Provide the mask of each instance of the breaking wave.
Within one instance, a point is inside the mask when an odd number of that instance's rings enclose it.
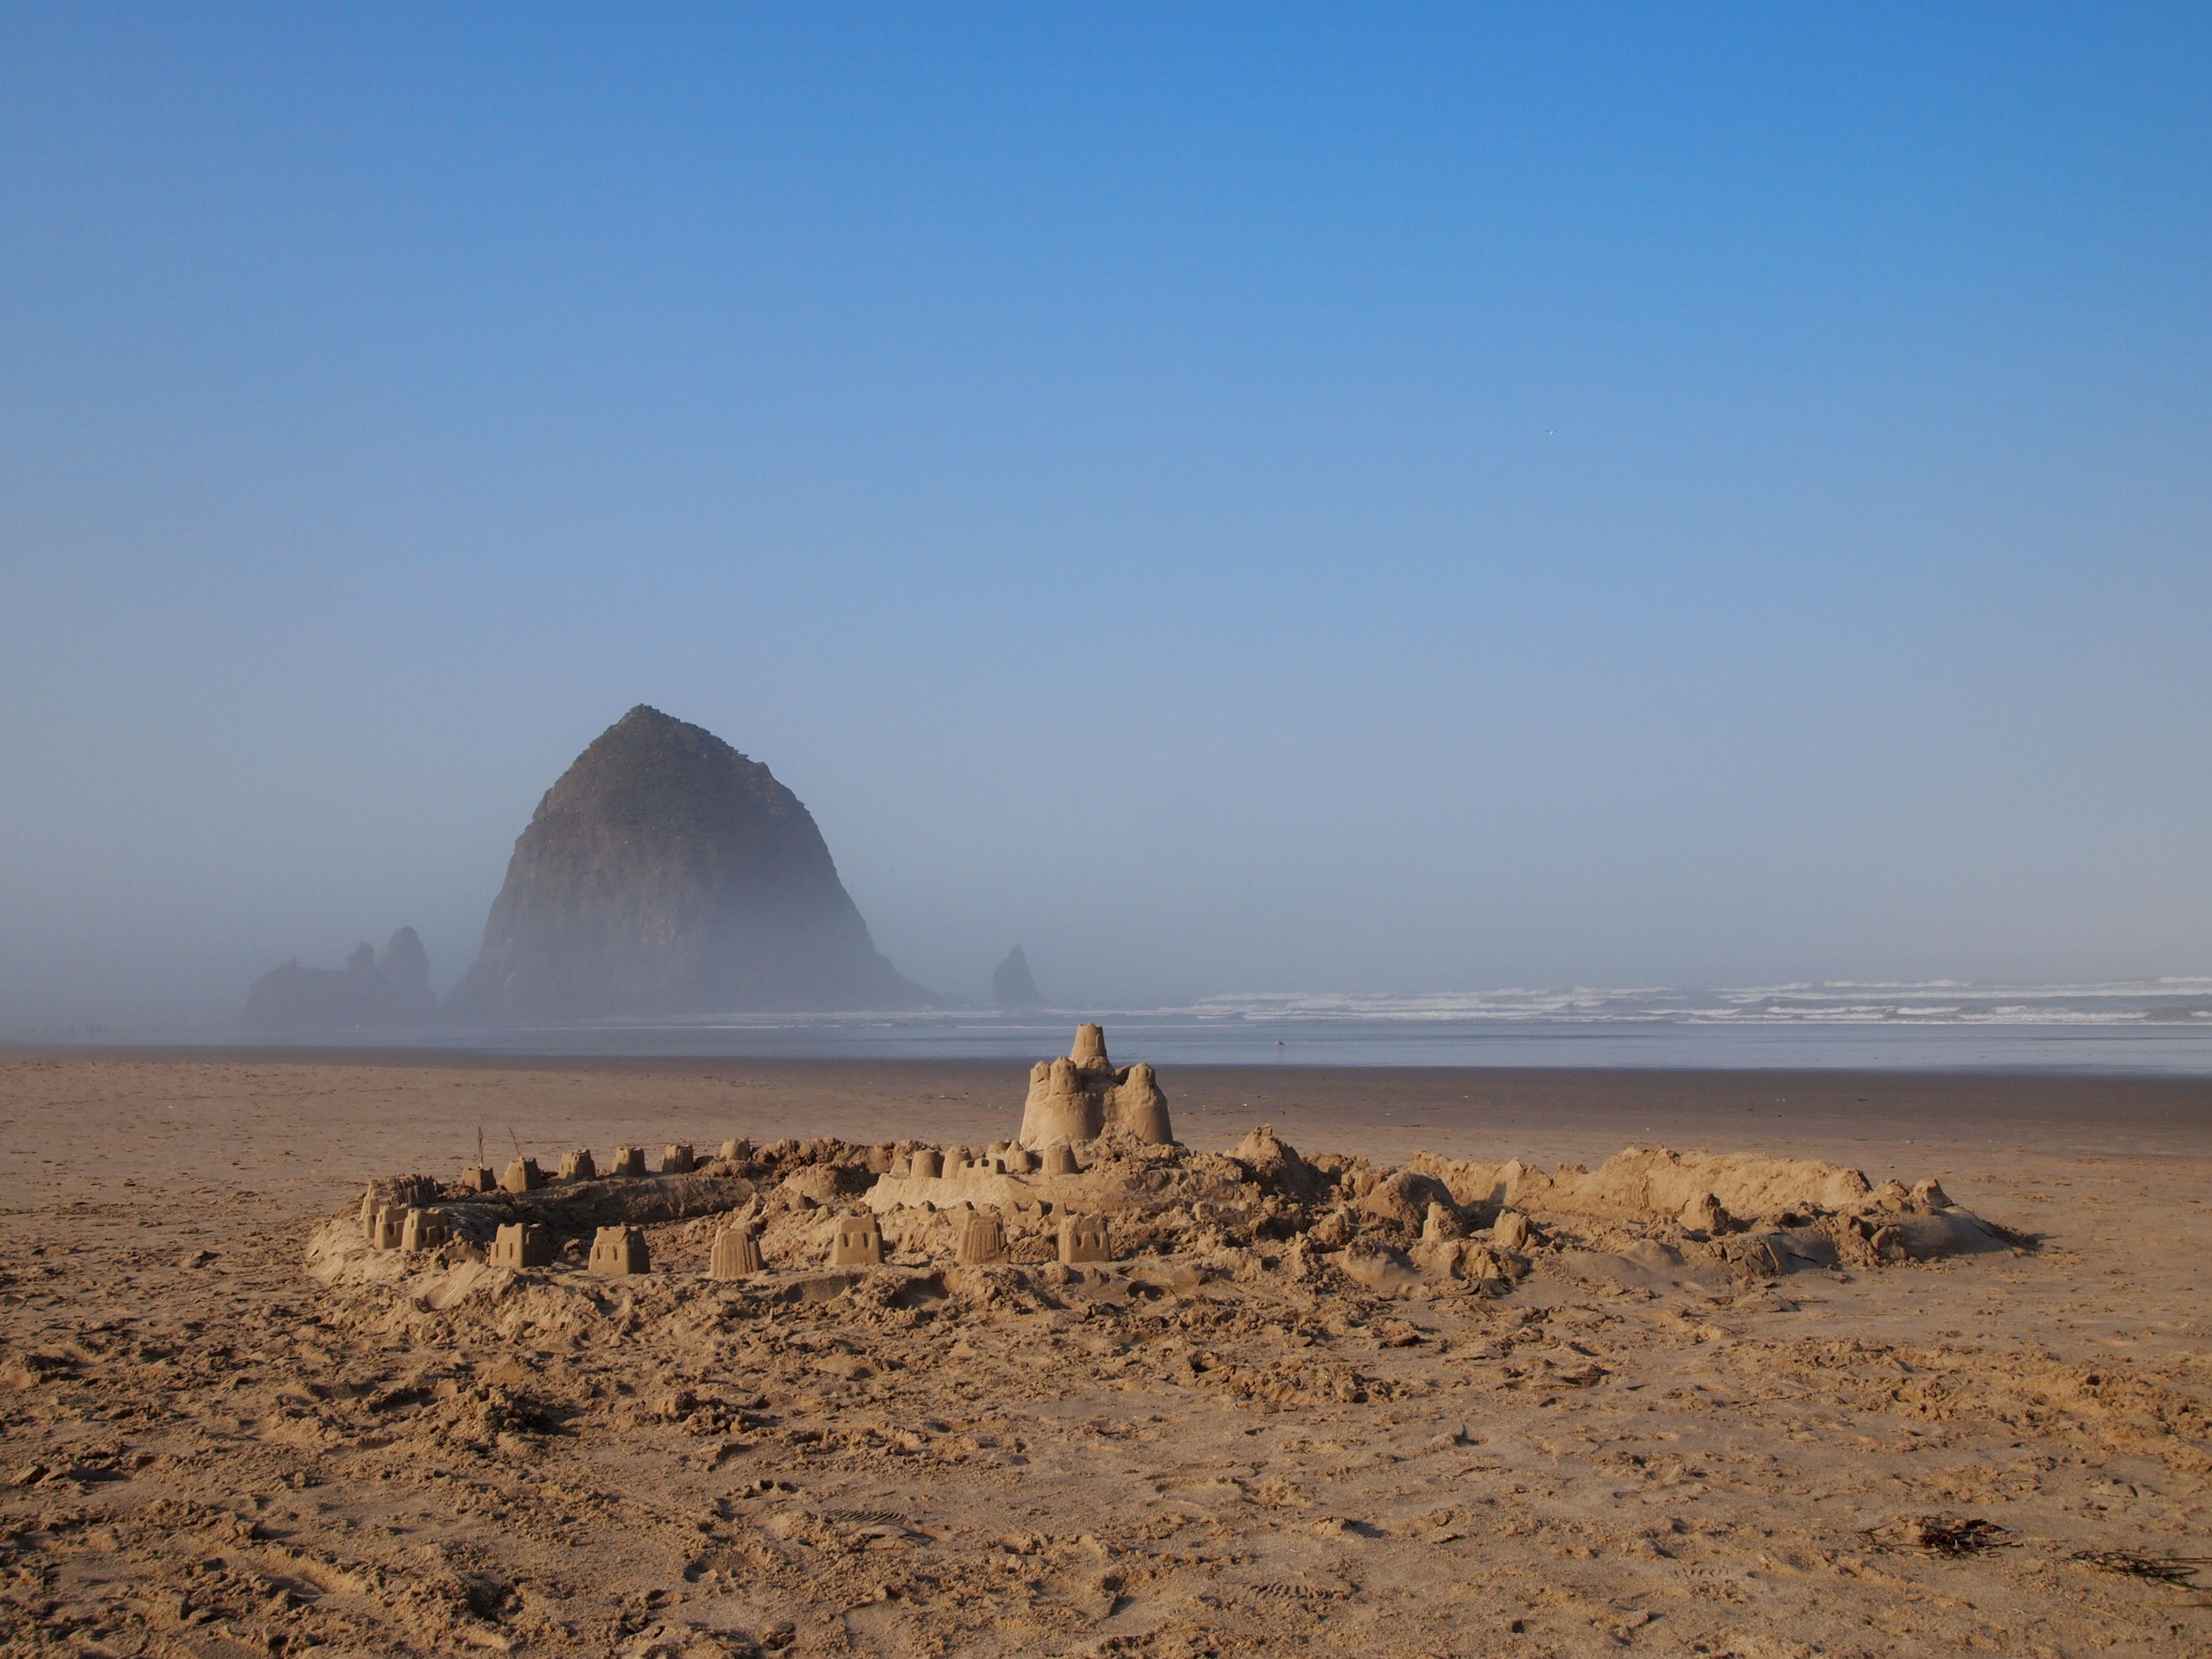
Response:
[[[1658,987],[1601,988],[1579,987],[1414,995],[1312,993],[1254,993],[1207,998],[1182,1011],[1195,1018],[1603,1024],[1786,1025],[2119,1025],[2212,1024],[2212,977],[2058,985],[1985,984],[1968,981],[1878,982],[1825,981],[1686,992]]]

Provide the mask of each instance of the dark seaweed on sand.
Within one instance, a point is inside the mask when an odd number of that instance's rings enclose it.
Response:
[[[2016,1547],[2016,1543],[2005,1536],[2007,1529],[1985,1519],[1936,1516],[1904,1520],[1893,1527],[1870,1530],[1866,1534],[1878,1547],[1909,1548],[1949,1556],[1963,1555],[1991,1548]]]
[[[2124,1548],[2075,1551],[2067,1559],[2115,1573],[2193,1587],[2193,1577],[2205,1566],[2212,1563],[2212,1558],[2149,1555]]]

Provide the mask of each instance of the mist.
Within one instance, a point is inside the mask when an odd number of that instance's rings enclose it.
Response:
[[[705,726],[772,769],[811,810],[881,951],[923,986],[977,1001],[1017,941],[1055,1004],[1143,1008],[1228,992],[1974,978],[2032,981],[2212,973],[2203,711],[2212,705],[2208,25],[2191,11],[2013,18],[2002,35],[1904,14],[1651,19],[1112,17],[950,23],[916,12],[522,24],[494,13],[248,20],[182,12],[142,29],[75,8],[0,23],[0,1037],[226,1025],[261,971],[418,928],[442,993],[472,961],[515,835],[576,752],[639,701]]]

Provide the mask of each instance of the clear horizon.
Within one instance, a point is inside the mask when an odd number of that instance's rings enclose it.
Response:
[[[575,754],[637,702],[705,726],[772,769],[811,810],[881,951],[917,982],[976,1000],[1017,941],[1055,1002],[1179,1006],[1240,988],[1410,995],[1502,987],[2131,981],[2212,976],[2212,770],[2202,763],[2212,673],[2212,14],[2195,7],[1594,8],[950,12],[921,8],[269,10],[19,7],[0,19],[0,1033],[232,1018],[260,972],[418,928],[442,991],[469,965],[516,834]]]

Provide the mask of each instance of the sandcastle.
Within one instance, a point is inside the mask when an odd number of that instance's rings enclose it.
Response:
[[[365,1192],[359,1211],[362,1236],[372,1248],[380,1251],[417,1252],[434,1248],[447,1241],[449,1233],[442,1211],[428,1208],[438,1201],[438,1184],[426,1175],[410,1175],[372,1184]]]
[[[1142,1063],[1116,1070],[1108,1058],[1102,1025],[1081,1024],[1069,1056],[1033,1066],[1018,1144],[1025,1148],[1092,1141],[1113,1126],[1124,1129],[1145,1143],[1164,1145],[1173,1141],[1167,1104],[1151,1066]]]
[[[839,1220],[831,1247],[830,1263],[833,1266],[858,1266],[879,1264],[883,1259],[882,1237],[874,1213],[864,1210]]]
[[[1273,1270],[1307,1286],[1333,1282],[1375,1295],[1504,1294],[1538,1267],[1627,1289],[1733,1283],[1809,1267],[1863,1268],[2019,1246],[2020,1239],[1955,1207],[1935,1181],[1870,1183],[1859,1171],[1806,1160],[1629,1148],[1595,1171],[1417,1155],[1396,1169],[1337,1154],[1305,1158],[1263,1124],[1226,1153],[1196,1151],[1171,1139],[1165,1098],[1148,1066],[1111,1067],[1099,1026],[1082,1025],[1069,1056],[1033,1070],[1018,1136],[981,1147],[729,1138],[704,1162],[690,1143],[667,1144],[650,1174],[641,1148],[624,1145],[603,1165],[587,1148],[568,1151],[550,1181],[519,1148],[501,1180],[473,1166],[451,1187],[416,1174],[372,1183],[355,1217],[318,1233],[310,1256],[327,1281],[389,1282],[413,1273],[459,1276],[427,1301],[465,1294],[476,1271],[625,1276],[656,1272],[656,1286],[723,1280],[733,1294],[831,1296],[878,1276],[942,1295],[957,1272],[1007,1270],[1086,1277],[1198,1272],[1195,1263],[1236,1256],[1240,1279]]]
[[[588,1260],[588,1271],[595,1274],[612,1276],[645,1273],[650,1271],[649,1253],[646,1235],[641,1227],[617,1225],[599,1228],[594,1240]]]
[[[400,1248],[403,1241],[404,1212],[391,1205],[379,1205],[373,1213],[368,1228],[368,1240],[373,1248],[380,1250],[392,1250]]]
[[[360,1220],[365,1235],[373,1236],[376,1214],[380,1208],[390,1206],[401,1211],[436,1202],[438,1195],[437,1183],[429,1176],[416,1174],[386,1179],[371,1184],[365,1192],[359,1211]]]
[[[995,1211],[978,1211],[971,1214],[964,1228],[956,1260],[963,1265],[982,1265],[1001,1262],[1006,1256],[1006,1240],[1002,1221]]]
[[[644,1272],[654,1254],[643,1228],[690,1216],[746,1210],[746,1218],[715,1232],[704,1266],[710,1279],[749,1279],[766,1272],[765,1231],[800,1225],[811,1237],[776,1247],[785,1271],[869,1269],[943,1249],[956,1265],[1105,1266],[1127,1251],[1109,1217],[1240,1204],[1244,1171],[1221,1156],[1190,1154],[1171,1140],[1165,1100],[1149,1066],[1112,1067],[1100,1026],[1079,1027],[1070,1056],[1033,1071],[1019,1135],[979,1148],[915,1145],[854,1148],[833,1141],[786,1140],[761,1147],[733,1136],[703,1167],[691,1144],[670,1143],[649,1176],[641,1148],[622,1146],[603,1164],[588,1148],[569,1149],[552,1180],[521,1150],[495,1185],[465,1171],[461,1194],[495,1207],[474,1215],[447,1202],[417,1235],[510,1271],[565,1271],[561,1241],[595,1273]],[[378,1221],[365,1199],[364,1227],[380,1229],[371,1242],[396,1249],[404,1218]],[[371,1196],[434,1197],[437,1184],[419,1176],[405,1194],[388,1181]]]
[[[1070,1216],[1062,1222],[1058,1238],[1059,1261],[1065,1265],[1110,1262],[1113,1257],[1109,1223],[1103,1216]]]
[[[748,1277],[763,1271],[764,1263],[757,1233],[748,1225],[721,1230],[717,1233],[710,1260],[709,1276],[718,1279],[730,1279]]]
[[[541,1225],[518,1223],[499,1225],[489,1252],[490,1264],[518,1271],[550,1265],[554,1256],[553,1238]]]

